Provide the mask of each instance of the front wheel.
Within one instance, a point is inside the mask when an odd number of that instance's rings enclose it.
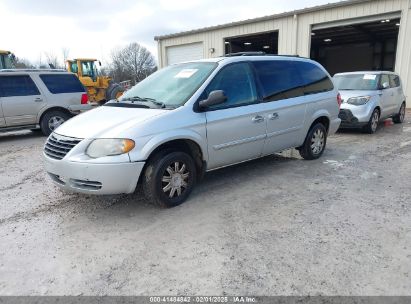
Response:
[[[320,123],[318,123],[312,126],[307,135],[304,144],[299,148],[299,152],[302,157],[307,160],[311,160],[318,159],[322,155],[324,151],[326,146],[327,136],[327,131],[324,125]]]
[[[150,160],[145,170],[143,178],[143,191],[145,196],[148,201],[160,207],[167,208],[178,206],[186,200],[190,194],[196,182],[196,169],[195,164],[191,156],[183,152],[170,152],[172,151],[159,154]]]
[[[44,135],[48,136],[49,135],[62,124],[70,118],[70,117],[67,113],[60,111],[56,110],[58,111],[52,111],[45,113],[40,122],[41,131],[42,131]]]
[[[378,125],[380,117],[380,113],[378,109],[374,109],[374,110],[366,126],[364,127],[364,131],[367,133],[372,134],[376,132],[377,130]]]
[[[405,110],[406,106],[405,102],[403,103],[402,104],[398,114],[393,117],[393,122],[397,124],[403,123],[405,118]]]

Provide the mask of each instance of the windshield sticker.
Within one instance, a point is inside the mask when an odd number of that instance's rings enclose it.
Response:
[[[182,70],[178,73],[178,74],[173,77],[175,78],[189,78],[193,76],[198,70],[199,69],[184,69]]]
[[[365,74],[363,78],[365,80],[375,80],[377,75],[367,74]]]

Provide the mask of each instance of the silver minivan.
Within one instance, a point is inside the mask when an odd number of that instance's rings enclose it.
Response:
[[[63,70],[57,70],[41,69],[33,70],[15,69],[13,70],[0,70],[0,132],[12,131],[23,129],[41,130],[47,136],[52,132],[60,125],[73,116],[83,111],[89,110],[91,106],[88,101],[88,97],[84,87],[76,76]]]
[[[379,121],[392,117],[394,123],[401,123],[404,121],[406,105],[406,100],[399,75],[393,72],[371,71],[366,72],[353,72],[336,74],[334,77],[334,82],[339,90],[342,99],[342,103],[339,117],[342,119],[341,128],[361,128],[368,133],[375,133],[377,129]]]
[[[196,183],[205,172],[268,155],[296,146],[303,158],[311,160],[319,158],[325,150],[327,135],[335,133],[339,126],[339,96],[329,75],[320,64],[308,59],[283,56],[231,56],[176,64],[160,70],[135,86],[117,100],[113,100],[98,108],[74,118],[61,126],[50,135],[44,147],[45,168],[54,183],[63,189],[90,194],[109,194],[132,193],[140,182],[147,200],[163,207],[175,206],[186,200]]]

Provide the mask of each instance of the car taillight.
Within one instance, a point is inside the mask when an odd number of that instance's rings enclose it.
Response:
[[[340,108],[342,103],[342,99],[340,93],[338,93],[337,98],[338,107]]]
[[[88,95],[86,94],[82,94],[81,99],[81,104],[88,104]]]

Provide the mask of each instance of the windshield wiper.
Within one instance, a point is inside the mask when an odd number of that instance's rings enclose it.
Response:
[[[156,99],[145,97],[134,96],[132,97],[123,98],[122,101],[130,101],[133,103],[137,101],[138,102],[150,102],[154,104],[160,108],[166,108],[166,104],[162,102],[156,100]]]

